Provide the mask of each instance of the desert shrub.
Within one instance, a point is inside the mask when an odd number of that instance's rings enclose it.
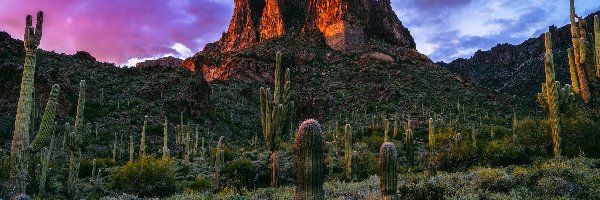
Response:
[[[597,120],[580,110],[574,110],[573,113],[566,114],[562,116],[562,129],[561,133],[562,143],[561,148],[563,156],[574,157],[583,154],[587,157],[592,157],[596,158],[600,157],[600,145],[597,144],[597,140],[600,139],[600,125]]]
[[[212,186],[212,181],[209,179],[201,177],[196,177],[193,182],[188,185],[188,188],[195,191],[205,191],[211,188]]]
[[[175,179],[171,160],[163,160],[147,157],[135,162],[119,167],[110,174],[110,179],[111,187],[121,192],[137,195],[143,197],[148,197],[165,196],[170,195],[177,191],[177,185]]]
[[[467,176],[473,179],[472,180],[471,183],[474,184],[474,188],[479,188],[484,190],[488,190],[496,192],[507,192],[515,185],[515,180],[514,176],[510,175],[505,171],[500,169],[486,168],[478,168],[472,173]]]
[[[535,189],[537,193],[544,194],[550,196],[570,196],[574,194],[575,192],[575,186],[570,182],[561,177],[553,176],[549,176],[547,177],[543,177],[537,181],[537,184],[535,185]]]
[[[505,136],[503,138],[489,142],[485,147],[484,154],[483,158],[485,163],[492,166],[505,166],[509,165],[531,163],[530,157],[518,148],[510,136]]]
[[[550,155],[548,150],[552,145],[552,141],[550,136],[548,132],[546,131],[547,123],[546,121],[539,121],[526,118],[525,119],[518,121],[515,132],[516,136],[516,142],[520,150],[531,157],[536,156],[541,156],[545,157]]]
[[[257,179],[258,167],[251,162],[250,160],[246,159],[242,159],[238,160],[234,160],[228,163],[226,163],[224,168],[222,172],[225,177],[227,181],[226,183],[231,186],[239,190],[242,188],[253,188],[255,185],[255,180]]]
[[[479,145],[476,147],[474,147],[471,142],[464,140],[465,138],[463,137],[463,142],[456,145],[454,145],[450,148],[449,152],[444,152],[440,153],[440,157],[441,165],[442,169],[453,171],[455,170],[466,169],[479,163],[481,157],[479,153],[479,148],[483,145]]]

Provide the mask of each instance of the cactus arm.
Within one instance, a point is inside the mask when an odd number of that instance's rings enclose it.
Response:
[[[59,93],[60,87],[55,84],[52,88],[49,99],[44,112],[39,130],[29,149],[32,152],[36,152],[40,150],[49,142],[50,136],[53,132],[55,128],[55,115],[57,100]]]

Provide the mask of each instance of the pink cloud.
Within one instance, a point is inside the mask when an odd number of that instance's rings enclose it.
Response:
[[[209,0],[117,0],[56,0],[50,1],[28,0],[1,0],[0,5],[0,31],[6,31],[15,38],[22,39],[26,14],[34,15],[39,10],[44,11],[45,15],[43,38],[41,44],[41,48],[71,54],[81,50],[89,52],[99,60],[117,63],[123,63],[132,58],[140,58],[151,57],[170,53],[177,54],[172,46],[178,42],[195,51],[199,51],[205,44],[206,38],[217,41],[218,33],[226,30],[233,8],[231,3],[225,4]]]

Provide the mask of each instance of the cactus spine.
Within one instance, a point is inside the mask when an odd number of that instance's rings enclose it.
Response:
[[[573,47],[574,62],[575,64],[579,82],[579,89],[582,97],[585,102],[588,103],[591,101],[591,96],[588,84],[586,75],[586,71],[582,65],[583,55],[584,57],[585,53],[582,54],[581,50],[586,48],[582,48],[580,32],[579,28],[575,20],[576,18],[574,3],[574,0],[570,0],[570,13],[571,31]]]
[[[144,116],[144,121],[141,136],[140,140],[139,153],[139,157],[140,159],[144,159],[145,155],[145,147],[146,149],[145,142],[145,135],[147,124],[148,116]]]
[[[277,187],[277,157],[276,152],[278,149],[279,142],[281,141],[281,136],[287,121],[291,119],[288,114],[293,112],[292,107],[293,103],[290,99],[291,92],[290,87],[290,70],[286,68],[285,76],[283,83],[283,91],[281,91],[281,52],[277,52],[274,77],[274,91],[271,98],[270,94],[270,90],[261,87],[260,92],[260,100],[261,122],[265,142],[270,152],[271,172],[271,187]]]
[[[165,116],[165,119],[163,131],[163,139],[162,156],[162,160],[167,160],[168,158],[167,152],[168,150],[168,120]]]
[[[350,124],[346,124],[344,130],[345,135],[344,136],[344,153],[345,169],[346,175],[348,179],[351,179],[352,169],[351,170],[352,158],[352,133]]]
[[[389,142],[386,142],[381,145],[380,150],[380,156],[379,160],[380,170],[381,175],[380,176],[380,188],[382,196],[382,199],[387,200],[395,200],[399,198],[396,193],[397,179],[396,171],[397,165],[397,152],[395,147],[393,143]]]
[[[297,130],[295,142],[297,151],[296,152],[296,199],[301,200],[324,199],[324,192],[323,188],[324,178],[324,136],[318,122],[312,118],[303,122]]]
[[[552,51],[551,33],[547,32],[545,35],[545,45],[546,49],[545,60],[545,66],[546,82],[542,84],[542,93],[537,94],[538,101],[543,108],[548,111],[550,128],[553,141],[553,150],[556,158],[560,158],[561,154],[560,149],[560,107],[566,107],[573,99],[573,95],[571,87],[567,84],[564,88],[559,88],[561,87],[559,82],[555,80],[554,65]]]
[[[29,147],[30,138],[29,138],[32,125],[31,121],[32,117],[35,69],[36,65],[36,53],[41,39],[42,31],[43,13],[38,11],[36,28],[32,28],[32,18],[29,14],[26,18],[26,27],[24,36],[25,58],[20,93],[15,121],[15,128],[13,134],[13,139],[11,145],[11,166],[9,180],[9,189],[11,196],[15,196],[25,193],[28,180],[28,157],[26,154]]]
[[[222,166],[224,163],[224,151],[222,150],[222,146],[224,137],[222,136],[221,135],[217,144],[215,152],[215,162],[213,178],[213,190],[217,191],[220,187],[220,174]]]

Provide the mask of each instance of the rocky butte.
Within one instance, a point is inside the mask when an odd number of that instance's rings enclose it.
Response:
[[[361,51],[373,40],[383,42],[403,49],[414,57],[424,57],[415,50],[415,43],[408,29],[404,27],[392,9],[390,0],[234,0],[234,12],[228,29],[217,42],[209,44],[199,53],[183,62],[186,69],[204,72],[207,80],[225,80],[233,76],[244,81],[252,81],[269,75],[258,73],[269,64],[258,59],[250,59],[236,54],[255,46],[273,43],[282,43],[293,41],[291,45],[324,44],[320,49],[327,48],[334,51],[344,52]],[[306,56],[310,59],[314,56],[314,52],[308,52]],[[275,49],[282,47],[275,45]]]

